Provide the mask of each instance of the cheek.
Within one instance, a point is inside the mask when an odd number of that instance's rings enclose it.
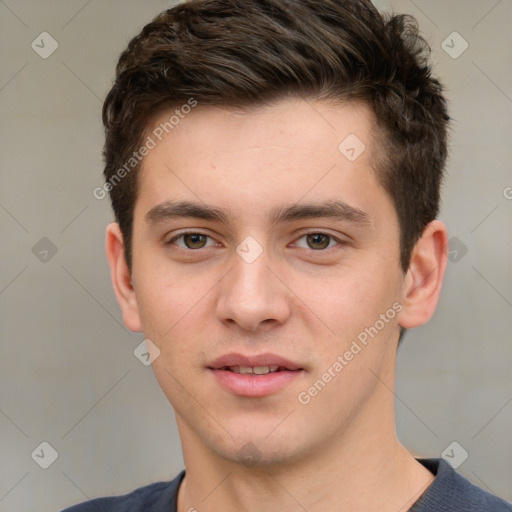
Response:
[[[198,272],[194,275],[188,275],[169,266],[159,265],[157,261],[151,261],[143,266],[134,267],[134,276],[137,301],[144,333],[148,336],[152,335],[158,338],[166,338],[173,331],[179,328],[182,323],[192,314],[211,287],[204,276],[199,279]]]
[[[342,335],[361,325],[372,313],[381,293],[380,289],[369,271],[360,271],[352,268],[342,268],[338,271],[330,273],[321,279],[315,275],[295,279],[296,283],[302,282],[300,288],[296,288],[299,298],[307,302],[313,312],[321,319],[338,335]]]
[[[171,387],[173,380],[167,373],[177,377],[180,382],[186,379],[186,374],[196,369],[203,359],[203,353],[212,341],[212,312],[215,308],[215,283],[219,280],[199,272],[192,274],[165,271],[155,266],[151,272],[146,273],[140,281],[144,285],[137,289],[137,298],[144,337],[149,339],[158,347],[160,354],[153,366],[157,378],[163,384],[163,380]]]
[[[313,276],[304,280],[297,293],[307,304],[314,317],[320,320],[317,325],[324,325],[330,341],[321,348],[325,355],[332,359],[350,349],[352,342],[358,340],[363,348],[365,342],[369,345],[372,340],[387,340],[392,338],[397,330],[397,315],[400,305],[397,301],[400,288],[397,284],[400,280],[398,273],[382,273],[382,264],[372,265],[368,263],[358,270],[352,268],[320,281]],[[387,342],[375,344],[371,352],[378,352],[387,349]],[[357,359],[365,359],[358,356]]]

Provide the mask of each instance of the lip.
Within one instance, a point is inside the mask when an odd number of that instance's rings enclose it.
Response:
[[[211,369],[221,369],[225,367],[236,366],[245,366],[249,367],[262,366],[279,366],[292,371],[301,369],[299,365],[278,355],[267,353],[250,356],[246,356],[239,353],[229,353],[214,360],[208,367]]]
[[[238,396],[257,398],[276,394],[291,382],[304,376],[305,370],[296,363],[275,354],[262,354],[251,356],[247,356],[237,353],[231,353],[222,356],[213,361],[208,367],[208,371],[212,374],[220,386],[229,392]],[[231,366],[245,366],[249,367],[262,366],[280,366],[279,371],[262,375],[250,374],[237,374],[225,368]]]

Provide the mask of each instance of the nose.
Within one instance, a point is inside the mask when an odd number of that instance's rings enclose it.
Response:
[[[221,282],[220,294],[217,304],[217,314],[220,321],[229,326],[236,325],[243,330],[254,332],[260,330],[267,330],[286,322],[290,315],[290,298],[287,293],[287,289],[276,275],[278,273],[270,267],[270,263],[264,253],[255,261],[249,263],[235,253],[233,266],[231,270]]]

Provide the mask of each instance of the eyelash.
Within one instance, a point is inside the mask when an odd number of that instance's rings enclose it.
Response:
[[[169,240],[170,241],[165,242],[165,245],[171,245],[175,244],[176,241],[188,235],[197,235],[204,236],[212,240],[214,239],[209,235],[205,233],[198,231],[186,231],[174,236],[174,237]],[[184,247],[181,247],[177,246],[182,249],[192,251],[196,251],[200,249],[192,249]]]
[[[299,237],[295,240],[294,244],[298,241],[310,235],[323,235],[329,237],[330,241],[328,247],[321,249],[302,248],[307,250],[308,249],[315,252],[323,252],[334,247],[330,245],[332,241],[336,242],[335,246],[344,244],[344,242],[338,238],[328,233],[320,231],[313,231],[304,233]],[[212,240],[214,239],[209,235],[205,233],[198,231],[187,231],[176,235],[164,244],[167,245],[174,245],[176,241],[188,235],[197,235],[204,236]],[[187,247],[183,247],[177,246],[181,249],[188,251],[197,251],[212,246],[203,247],[196,249],[192,249]]]

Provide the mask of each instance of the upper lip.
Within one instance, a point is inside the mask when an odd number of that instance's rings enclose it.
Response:
[[[267,353],[249,356],[238,353],[230,353],[219,357],[210,363],[208,367],[212,369],[221,369],[227,367],[238,366],[249,367],[278,366],[290,370],[298,370],[302,369],[299,365],[278,355]]]

